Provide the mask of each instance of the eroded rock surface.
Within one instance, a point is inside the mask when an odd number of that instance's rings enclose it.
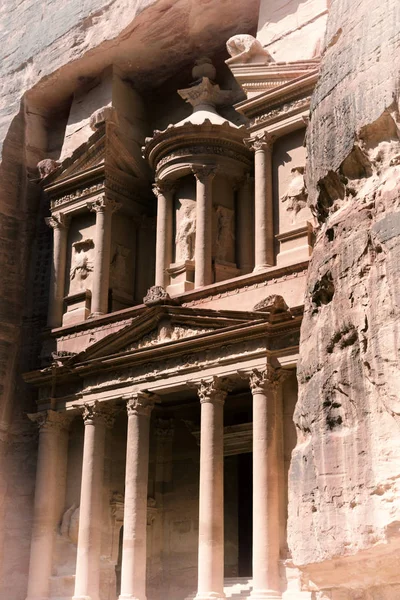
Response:
[[[397,566],[400,550],[400,508],[398,502],[400,482],[400,371],[399,362],[400,330],[400,286],[398,272],[400,261],[400,158],[398,87],[400,72],[400,6],[396,0],[379,4],[369,1],[332,3],[321,76],[314,98],[308,141],[308,182],[309,202],[321,224],[309,269],[298,373],[299,399],[295,413],[298,441],[292,457],[290,472],[289,541],[295,564],[301,566],[310,589],[326,589],[326,598],[355,599],[397,599],[400,576]]]

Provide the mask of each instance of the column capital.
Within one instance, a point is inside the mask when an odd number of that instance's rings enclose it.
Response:
[[[192,173],[195,175],[196,179],[202,183],[206,183],[207,181],[211,181],[214,176],[215,176],[218,169],[216,165],[203,165],[199,164],[197,165],[195,164],[191,166]]]
[[[276,136],[268,132],[264,132],[264,133],[256,135],[257,136],[244,139],[244,142],[247,147],[255,152],[262,151],[272,151],[273,144],[276,139]]]
[[[102,422],[106,427],[110,428],[113,426],[115,417],[117,410],[115,407],[105,402],[102,403],[96,400],[93,404],[86,403],[80,407],[79,406],[81,412],[84,423],[86,425],[92,424],[96,422]]]
[[[157,180],[152,187],[152,191],[157,198],[157,200],[160,195],[165,197],[165,195],[172,194],[175,190],[176,186],[175,182],[166,180]]]
[[[174,419],[157,418],[155,421],[155,433],[156,437],[163,441],[172,440],[174,433]]]
[[[52,214],[50,217],[45,218],[45,223],[53,229],[67,229],[69,225],[70,221],[70,216],[65,215],[65,213],[57,212]]]
[[[40,431],[47,430],[67,430],[69,426],[72,419],[71,415],[64,412],[59,412],[52,410],[42,411],[44,412],[30,413],[26,414],[30,420],[38,425]]]
[[[205,403],[220,404],[224,404],[225,399],[228,392],[227,388],[217,376],[213,376],[211,380],[202,380],[196,385],[199,398],[201,404]]]
[[[289,372],[281,368],[277,368],[270,365],[269,364],[265,370],[253,369],[249,375],[249,381],[252,394],[269,392],[276,392],[288,376]]]
[[[89,211],[98,213],[99,212],[111,212],[111,213],[115,212],[121,208],[122,204],[112,199],[107,198],[104,194],[93,201],[87,203],[87,207]]]
[[[143,391],[139,391],[122,397],[126,401],[126,405],[128,417],[132,416],[143,416],[150,417],[151,412],[158,397],[154,394]]]

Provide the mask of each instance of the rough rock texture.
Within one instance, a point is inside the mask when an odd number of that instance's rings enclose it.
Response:
[[[399,91],[400,69],[400,5],[397,0],[387,0],[378,4],[371,0],[337,0],[332,2],[320,81],[314,95],[308,139],[308,188],[311,206],[321,224],[310,265],[300,346],[299,399],[295,413],[298,438],[290,469],[289,542],[295,564],[300,566],[311,589],[327,590],[320,598],[361,599],[394,599],[399,597],[400,515],[399,497],[400,479],[400,369],[399,365],[400,335],[400,188]]]

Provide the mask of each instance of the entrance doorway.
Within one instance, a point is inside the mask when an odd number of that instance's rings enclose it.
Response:
[[[237,456],[238,468],[238,577],[251,577],[252,573],[252,524],[253,520],[252,507],[252,453],[245,453]]]
[[[244,453],[225,457],[224,466],[225,520],[224,524],[225,530],[225,577],[251,577],[252,573],[252,453]]]

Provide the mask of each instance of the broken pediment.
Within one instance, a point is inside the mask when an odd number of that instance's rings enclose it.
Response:
[[[72,362],[78,362],[96,360],[113,355],[139,351],[198,337],[220,330],[244,323],[255,319],[254,313],[230,311],[195,310],[178,306],[167,306],[163,305],[145,309],[132,323],[123,329],[104,338],[91,346],[84,352],[74,358]]]

